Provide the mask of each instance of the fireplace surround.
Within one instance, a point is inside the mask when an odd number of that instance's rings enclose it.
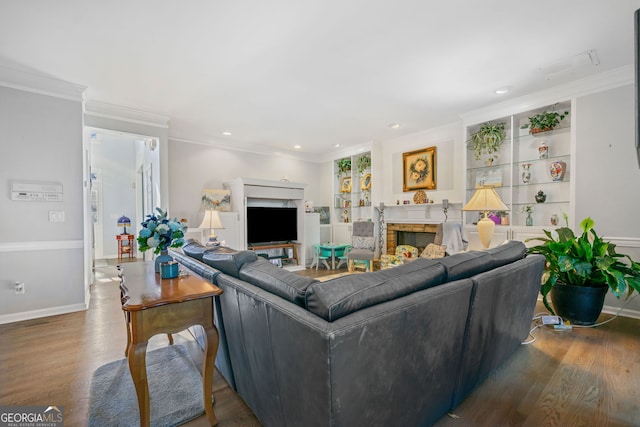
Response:
[[[401,223],[386,223],[386,254],[395,254],[396,247],[400,244],[410,244],[417,247],[420,254],[428,243],[433,243],[438,228],[438,224],[423,224]],[[408,243],[413,242],[414,244]]]

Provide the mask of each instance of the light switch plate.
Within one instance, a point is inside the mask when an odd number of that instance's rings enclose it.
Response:
[[[49,221],[52,222],[65,222],[65,212],[63,211],[49,211]]]

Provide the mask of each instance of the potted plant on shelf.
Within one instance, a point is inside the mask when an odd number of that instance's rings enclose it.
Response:
[[[529,123],[522,124],[521,129],[525,129],[529,128],[529,133],[532,134],[549,131],[555,129],[560,123],[569,113],[568,111],[561,113],[554,111],[546,111],[539,114],[529,117]]]
[[[342,158],[337,161],[337,174],[338,178],[342,177],[343,175],[347,175],[351,170],[351,159],[349,158]]]
[[[577,237],[568,226],[557,228],[555,239],[551,232],[544,230],[546,238],[541,237],[528,239],[525,241],[542,241],[540,245],[529,248],[527,252],[545,255],[546,260],[541,291],[544,305],[550,312],[579,325],[593,325],[600,314],[606,294],[610,290],[618,299],[624,295],[628,299],[634,290],[640,292],[640,263],[634,261],[627,255],[618,254],[613,243],[607,242],[598,236],[594,229],[594,220],[588,217],[580,223],[582,234]],[[554,309],[549,304],[548,297],[550,293]],[[567,224],[567,216],[563,215]]]
[[[356,168],[358,172],[359,175],[362,176],[365,170],[371,166],[371,158],[369,154],[365,154],[357,158],[356,163]]]
[[[485,154],[490,155],[488,161],[490,164],[493,160],[498,158],[497,154],[493,155],[493,153],[497,153],[501,146],[505,138],[505,130],[506,122],[498,122],[494,123],[490,122],[485,123],[481,124],[479,129],[471,135],[470,142],[473,148],[476,160],[480,160],[482,155]]]

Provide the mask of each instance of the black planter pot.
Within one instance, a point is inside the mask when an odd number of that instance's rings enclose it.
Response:
[[[554,286],[551,290],[550,295],[554,309],[557,315],[570,322],[577,325],[593,325],[601,313],[605,297],[609,289],[607,285],[597,287],[579,286],[562,284]]]

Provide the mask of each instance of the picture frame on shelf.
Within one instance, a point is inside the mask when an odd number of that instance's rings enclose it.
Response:
[[[502,170],[487,170],[477,172],[475,182],[475,187],[476,189],[484,187],[502,187],[503,184],[502,179]]]
[[[370,173],[365,175],[364,176],[361,181],[361,190],[366,191],[370,190],[371,186],[371,175]]]
[[[416,190],[432,190],[437,188],[436,181],[436,147],[433,146],[422,149],[403,153],[403,192],[408,192]]]
[[[352,178],[350,177],[343,177],[341,182],[340,191],[342,193],[349,193],[351,192],[352,182]]]
[[[211,210],[224,211],[226,212],[231,210],[231,195],[230,190],[218,189],[205,189],[201,198],[203,208]]]

